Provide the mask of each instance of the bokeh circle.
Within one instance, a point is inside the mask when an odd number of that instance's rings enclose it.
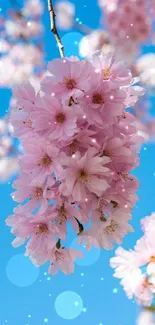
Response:
[[[66,319],[74,319],[80,315],[83,309],[83,302],[81,298],[76,292],[70,291],[65,291],[58,295],[55,301],[55,308],[57,313],[61,318]]]
[[[14,255],[8,262],[6,268],[6,273],[9,280],[11,282],[15,285],[19,287],[26,287],[32,285],[37,279],[39,275],[39,269],[33,265],[29,258],[21,254],[17,254],[19,255]]]
[[[83,35],[81,33],[77,32],[68,32],[70,33],[66,33],[62,38],[62,42],[64,46],[65,50],[65,55],[66,57],[75,56],[79,57],[79,43],[83,37]]]

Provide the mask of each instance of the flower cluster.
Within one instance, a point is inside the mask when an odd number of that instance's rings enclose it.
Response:
[[[148,95],[154,96],[155,92],[155,85],[154,76],[155,66],[154,53],[150,53],[141,55],[137,58],[140,53],[140,48],[143,43],[150,40],[149,39],[151,35],[151,41],[154,42],[153,28],[152,28],[155,17],[155,0],[150,0],[146,1],[142,0],[138,1],[130,0],[127,2],[120,0],[99,0],[98,3],[102,13],[102,22],[107,30],[101,29],[92,30],[79,22],[75,18],[76,8],[70,1],[59,1],[55,7],[57,18],[57,22],[60,29],[71,29],[73,26],[85,35],[81,40],[79,44],[79,53],[82,58],[91,57],[95,52],[99,50],[103,53],[113,53],[118,60],[125,59],[134,76],[135,75],[140,75],[140,83],[146,88]],[[145,105],[146,101],[141,101],[138,105],[134,106],[133,115],[135,116],[137,128],[139,129],[139,134],[143,134],[146,142],[154,140],[155,128],[155,122],[151,112],[148,119],[148,110]],[[140,111],[143,111],[143,120],[140,115]]]
[[[137,242],[133,250],[128,251],[120,247],[116,250],[116,257],[111,258],[110,263],[113,268],[116,268],[114,276],[121,279],[121,283],[127,295],[130,299],[134,296],[138,304],[145,306],[151,306],[154,299],[155,287],[155,243],[154,239],[155,223],[155,213],[152,213],[151,216],[146,217],[143,219],[141,221],[142,230],[144,231],[144,235]]]
[[[75,6],[74,4],[69,1],[61,1],[57,2],[55,7],[57,22],[57,24],[61,29],[66,30],[71,29],[74,24]]]
[[[17,2],[14,8],[8,11],[5,16],[0,15],[0,57],[1,55],[0,64],[0,87],[5,87],[10,88],[14,85],[18,84],[28,79],[33,82],[35,88],[38,88],[41,78],[45,75],[44,56],[44,51],[42,42],[43,30],[41,19],[42,19],[43,9],[43,3],[39,0],[29,0],[24,3],[23,7],[20,7]],[[19,150],[14,144],[9,133],[10,131],[10,126],[8,122],[9,118],[5,115],[4,121],[0,121],[0,130],[3,123],[5,126],[5,132],[0,135],[2,139],[6,136],[7,130],[9,131],[7,135],[7,140],[11,144],[9,150],[6,150],[6,139],[4,147],[4,141],[1,140],[0,148],[0,180],[6,181],[8,179],[18,170],[17,157]],[[16,109],[16,101],[12,96],[10,103],[9,112]],[[2,150],[4,155],[1,155]]]
[[[145,0],[131,0],[127,1],[121,0],[115,0],[109,1],[104,6],[104,17],[109,34],[109,36],[115,45],[125,49],[135,48],[139,48],[139,46],[145,42],[151,34],[151,25],[152,21],[149,17]]]
[[[96,53],[90,60],[79,60],[75,57],[56,59],[48,64],[50,75],[44,78],[41,83],[41,90],[35,94],[34,88],[28,82],[14,88],[13,92],[20,110],[12,113],[11,120],[14,130],[14,136],[20,138],[24,154],[18,159],[21,171],[13,186],[16,190],[12,195],[13,199],[20,204],[15,210],[13,216],[8,217],[6,224],[12,227],[11,232],[17,237],[13,242],[13,246],[18,246],[29,240],[26,247],[26,253],[35,265],[39,266],[50,260],[49,273],[55,274],[60,268],[64,273],[71,273],[74,269],[73,261],[77,256],[81,256],[81,252],[65,248],[62,242],[66,242],[67,232],[67,224],[71,223],[80,243],[85,242],[88,249],[93,245],[99,248],[111,249],[114,243],[120,244],[123,237],[133,228],[127,223],[131,218],[131,211],[137,199],[136,192],[138,185],[138,180],[129,172],[138,165],[139,161],[137,153],[138,145],[143,139],[138,136],[134,123],[134,117],[126,111],[127,107],[133,105],[144,92],[141,87],[133,86],[134,81],[130,72],[122,62],[116,62],[112,55],[104,56],[100,53]]]
[[[0,70],[1,78],[0,83],[0,87],[10,87],[15,84],[17,84],[27,79],[34,74],[38,75],[42,74],[42,70],[44,69],[43,60],[43,48],[41,42],[41,38],[43,30],[41,20],[41,16],[43,12],[43,6],[40,0],[30,0],[25,2],[24,8],[18,8],[8,12],[8,17],[3,17],[3,23],[0,27],[1,36],[0,43],[0,55],[1,53]]]

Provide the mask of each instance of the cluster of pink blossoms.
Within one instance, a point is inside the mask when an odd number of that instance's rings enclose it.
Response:
[[[0,40],[0,53],[1,57],[0,62],[0,72],[1,78],[0,83],[0,87],[11,87],[12,85],[20,83],[35,74],[37,78],[41,74],[44,68],[43,59],[43,48],[41,40],[42,35],[43,31],[43,27],[41,21],[41,16],[43,12],[43,4],[38,0],[29,0],[25,2],[23,8],[19,8],[11,10],[8,13],[7,18],[2,16],[1,17],[2,22],[0,25],[0,31],[1,35]]]
[[[18,84],[28,79],[33,82],[35,88],[38,88],[38,84],[40,84],[40,80],[45,73],[43,44],[42,43],[43,29],[41,20],[44,8],[43,3],[39,0],[27,0],[21,8],[16,3],[16,6],[7,12],[6,16],[0,15],[0,76],[1,74],[0,83],[0,87],[5,87],[10,88],[14,85]],[[8,116],[5,116],[4,121],[0,121],[0,181],[5,181],[18,171],[18,160],[17,155],[19,151],[17,147],[15,150],[15,146],[10,134],[10,126],[8,122]],[[16,101],[12,96],[10,103],[9,111],[16,110]],[[2,135],[1,132],[1,125],[2,127]]]
[[[137,48],[147,40],[151,34],[152,22],[151,18],[149,16],[147,5],[147,1],[143,0],[130,0],[126,1],[122,0],[114,0],[108,1],[104,4],[103,0],[104,17],[109,34],[109,36],[114,44],[121,47],[130,49],[131,48]],[[100,4],[102,7],[102,0]]]
[[[144,236],[138,240],[133,250],[128,251],[120,247],[116,250],[116,257],[111,258],[110,263],[113,268],[116,268],[114,276],[121,279],[121,284],[124,288],[127,295],[130,299],[134,296],[138,304],[145,306],[151,306],[154,300],[155,288],[155,242],[154,238],[155,226],[155,213],[152,213],[152,215],[144,218],[141,221],[142,230],[144,231]]]
[[[55,274],[60,268],[65,274],[74,272],[74,260],[83,254],[79,251],[64,247],[67,235],[67,224],[71,223],[80,243],[85,243],[88,250],[93,246],[100,248],[111,249],[114,243],[120,244],[123,237],[133,229],[128,223],[131,218],[131,211],[137,199],[138,180],[130,174],[131,170],[137,166],[139,162],[138,153],[138,144],[144,140],[137,135],[137,131],[134,125],[134,117],[126,111],[127,107],[133,105],[144,92],[141,87],[133,86],[134,82],[131,73],[122,62],[116,62],[113,56],[97,53],[89,60],[79,60],[75,57],[56,59],[48,64],[50,75],[42,79],[40,92],[35,93],[33,86],[28,82],[14,88],[13,93],[16,98],[19,110],[12,113],[11,122],[14,129],[14,136],[20,139],[24,153],[18,158],[21,171],[13,186],[16,190],[12,195],[13,199],[20,204],[14,211],[14,215],[7,218],[6,223],[13,228],[11,232],[17,237],[13,242],[14,247],[19,246],[28,240],[26,247],[26,254],[37,267],[46,262],[50,262],[49,274]]]

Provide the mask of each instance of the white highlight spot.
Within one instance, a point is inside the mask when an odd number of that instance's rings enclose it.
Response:
[[[44,320],[44,323],[48,323],[48,319],[46,317]]]

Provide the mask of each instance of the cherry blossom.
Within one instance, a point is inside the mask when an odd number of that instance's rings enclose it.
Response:
[[[74,21],[75,7],[73,3],[68,1],[58,1],[56,4],[55,8],[57,19],[57,24],[59,28],[66,30],[70,29],[74,23]]]
[[[138,317],[137,321],[137,325],[154,325],[153,313],[150,311],[145,309],[141,311],[139,316]]]
[[[44,78],[41,84],[41,88],[44,92],[49,94],[53,94],[60,97],[63,96],[64,99],[68,99],[72,96],[78,97],[83,96],[84,92],[88,89],[88,82],[90,78],[90,64],[86,61],[81,61],[76,58],[72,57],[74,58],[56,59],[55,59],[48,64],[48,70],[50,71],[51,75]]]
[[[12,111],[11,119],[14,135],[19,137],[23,150],[19,158],[20,174],[13,184],[15,191],[11,194],[13,199],[19,203],[12,216],[6,220],[16,238],[13,243],[14,247],[25,243],[25,238],[30,239],[26,247],[26,254],[37,267],[49,261],[49,274],[56,274],[59,269],[66,274],[74,272],[74,260],[78,257],[82,257],[81,252],[73,250],[65,245],[68,235],[68,223],[70,223],[80,244],[85,243],[87,249],[91,249],[93,245],[99,249],[112,249],[115,243],[121,244],[125,235],[133,230],[130,224],[132,209],[137,199],[138,180],[129,173],[139,164],[138,151],[143,138],[138,136],[134,117],[125,110],[130,105],[134,105],[143,94],[143,89],[137,86],[128,67],[123,63],[116,60],[112,54],[102,55],[99,51],[88,60],[79,60],[75,57],[55,59],[48,64],[49,74],[44,77],[41,82],[41,89],[35,90],[32,83],[26,81],[19,86],[13,87],[14,98],[19,108]],[[38,234],[36,227],[41,227]]]
[[[114,276],[121,279],[121,284],[122,284],[127,295],[130,299],[134,296],[138,304],[144,306],[151,306],[154,298],[155,288],[155,276],[154,278],[155,270],[155,254],[154,235],[155,217],[153,212],[152,215],[145,218],[141,220],[142,228],[144,235],[137,242],[133,250],[126,251],[120,246],[116,251],[116,257],[111,258],[110,263],[113,268],[116,268]]]

